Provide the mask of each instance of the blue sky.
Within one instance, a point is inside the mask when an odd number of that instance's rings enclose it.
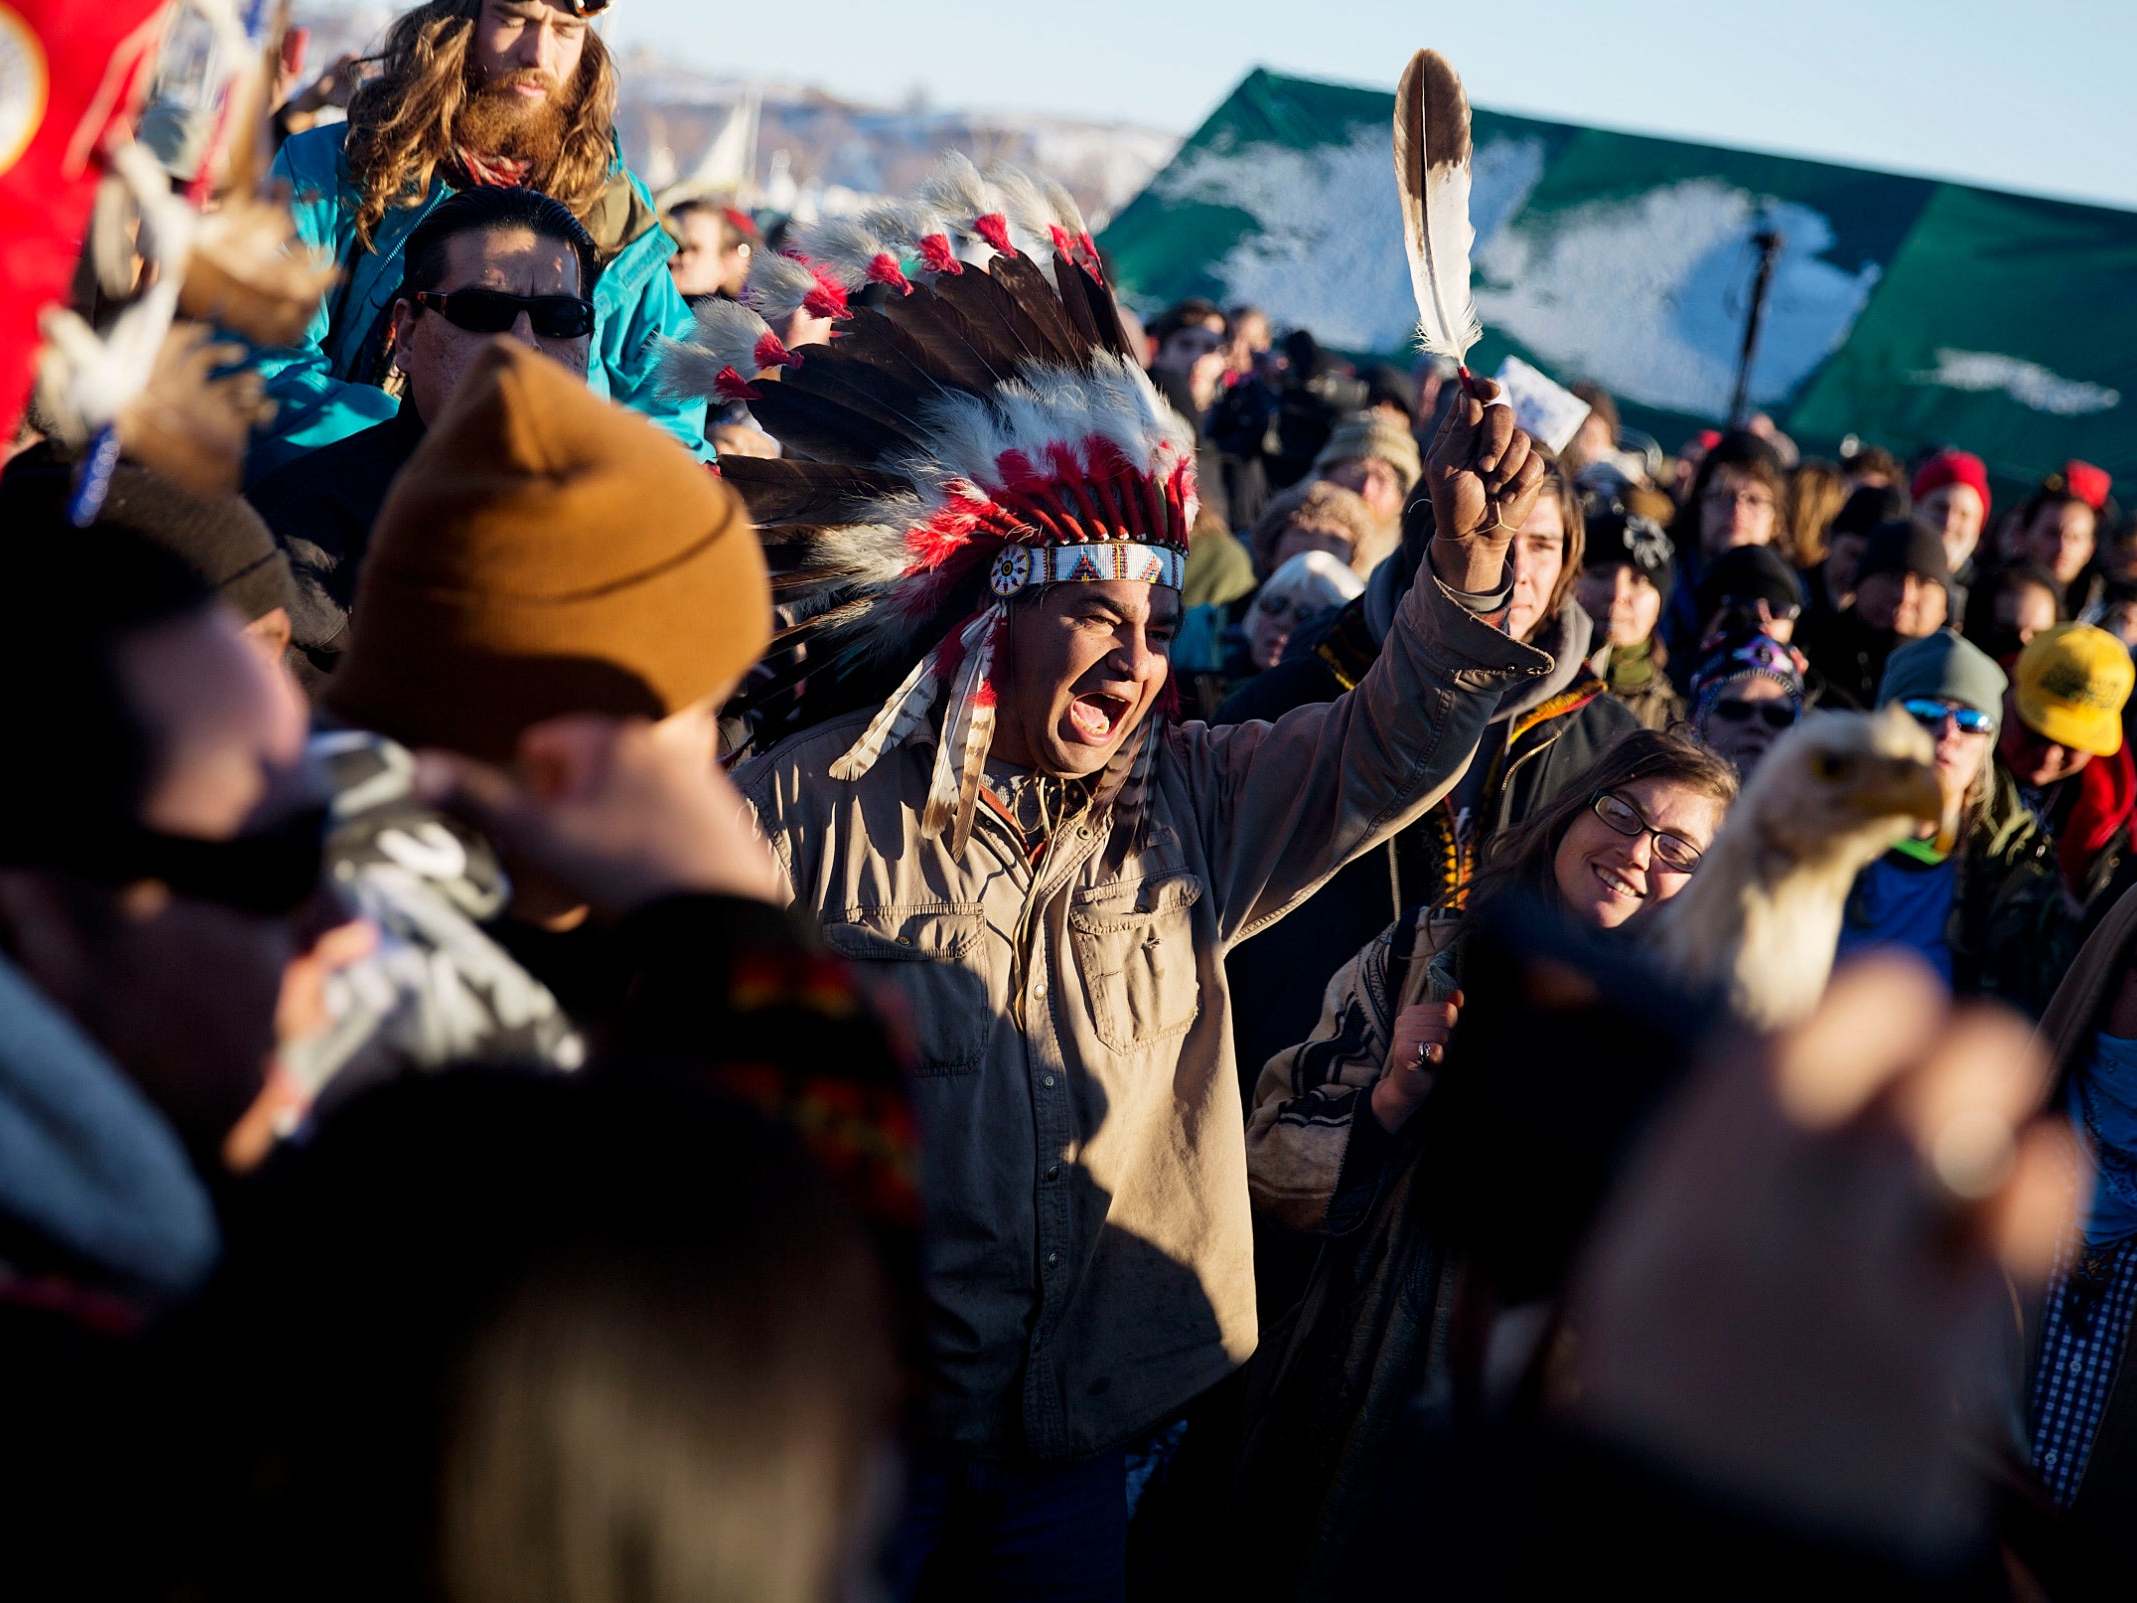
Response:
[[[1764,5],[1517,0],[1461,5],[1365,0],[920,0],[904,5],[817,0],[798,5],[712,5],[703,0],[616,0],[605,32],[622,49],[645,43],[696,66],[810,83],[856,98],[895,103],[920,86],[937,105],[1030,109],[1136,121],[1186,133],[1254,66],[1390,88],[1411,48],[1430,44],[1453,59],[1480,106],[2137,207],[2137,7],[2126,0],[1945,0],[1770,0]]]

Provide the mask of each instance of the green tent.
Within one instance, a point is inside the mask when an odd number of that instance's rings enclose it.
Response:
[[[2125,397],[2137,397],[2137,311],[2121,303],[2137,285],[2137,214],[1816,162],[1603,131],[1480,110],[1475,115],[1475,284],[1486,335],[1471,364],[1489,373],[1514,352],[1566,383],[1590,377],[1613,391],[1627,420],[1673,448],[1694,430],[1721,422],[1730,404],[1762,228],[1782,236],[1749,396],[1807,448],[1829,450],[1848,432],[1902,451],[1950,443],[1978,452],[2005,483],[2032,481],[2075,455],[2137,482],[2137,437]],[[1254,305],[1348,353],[1405,360],[1414,313],[1391,176],[1391,94],[1253,71],[1106,230],[1103,241],[1129,300],[1148,310],[1189,294]]]

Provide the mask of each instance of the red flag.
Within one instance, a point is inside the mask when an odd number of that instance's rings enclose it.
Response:
[[[39,342],[39,316],[47,306],[65,301],[86,233],[94,191],[103,169],[98,152],[113,123],[130,121],[161,35],[163,0],[0,0],[0,424],[11,438],[28,398]]]

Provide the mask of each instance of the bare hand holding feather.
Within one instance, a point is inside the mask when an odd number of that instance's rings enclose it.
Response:
[[[1491,380],[1473,380],[1452,405],[1427,460],[1422,485],[1433,507],[1434,531],[1430,559],[1434,573],[1450,587],[1471,592],[1492,592],[1502,587],[1511,538],[1531,514],[1543,481],[1545,461],[1526,433],[1515,425],[1510,407],[1495,403],[1499,388]]]

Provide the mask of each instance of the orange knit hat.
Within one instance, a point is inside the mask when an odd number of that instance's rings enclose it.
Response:
[[[375,528],[357,593],[351,650],[323,696],[336,715],[412,746],[436,746],[495,761],[509,760],[524,729],[554,716],[586,712],[660,719],[731,685],[760,657],[772,634],[769,589],[762,549],[734,492],[649,421],[595,396],[563,368],[514,341],[499,339],[482,352],[392,488]]]

